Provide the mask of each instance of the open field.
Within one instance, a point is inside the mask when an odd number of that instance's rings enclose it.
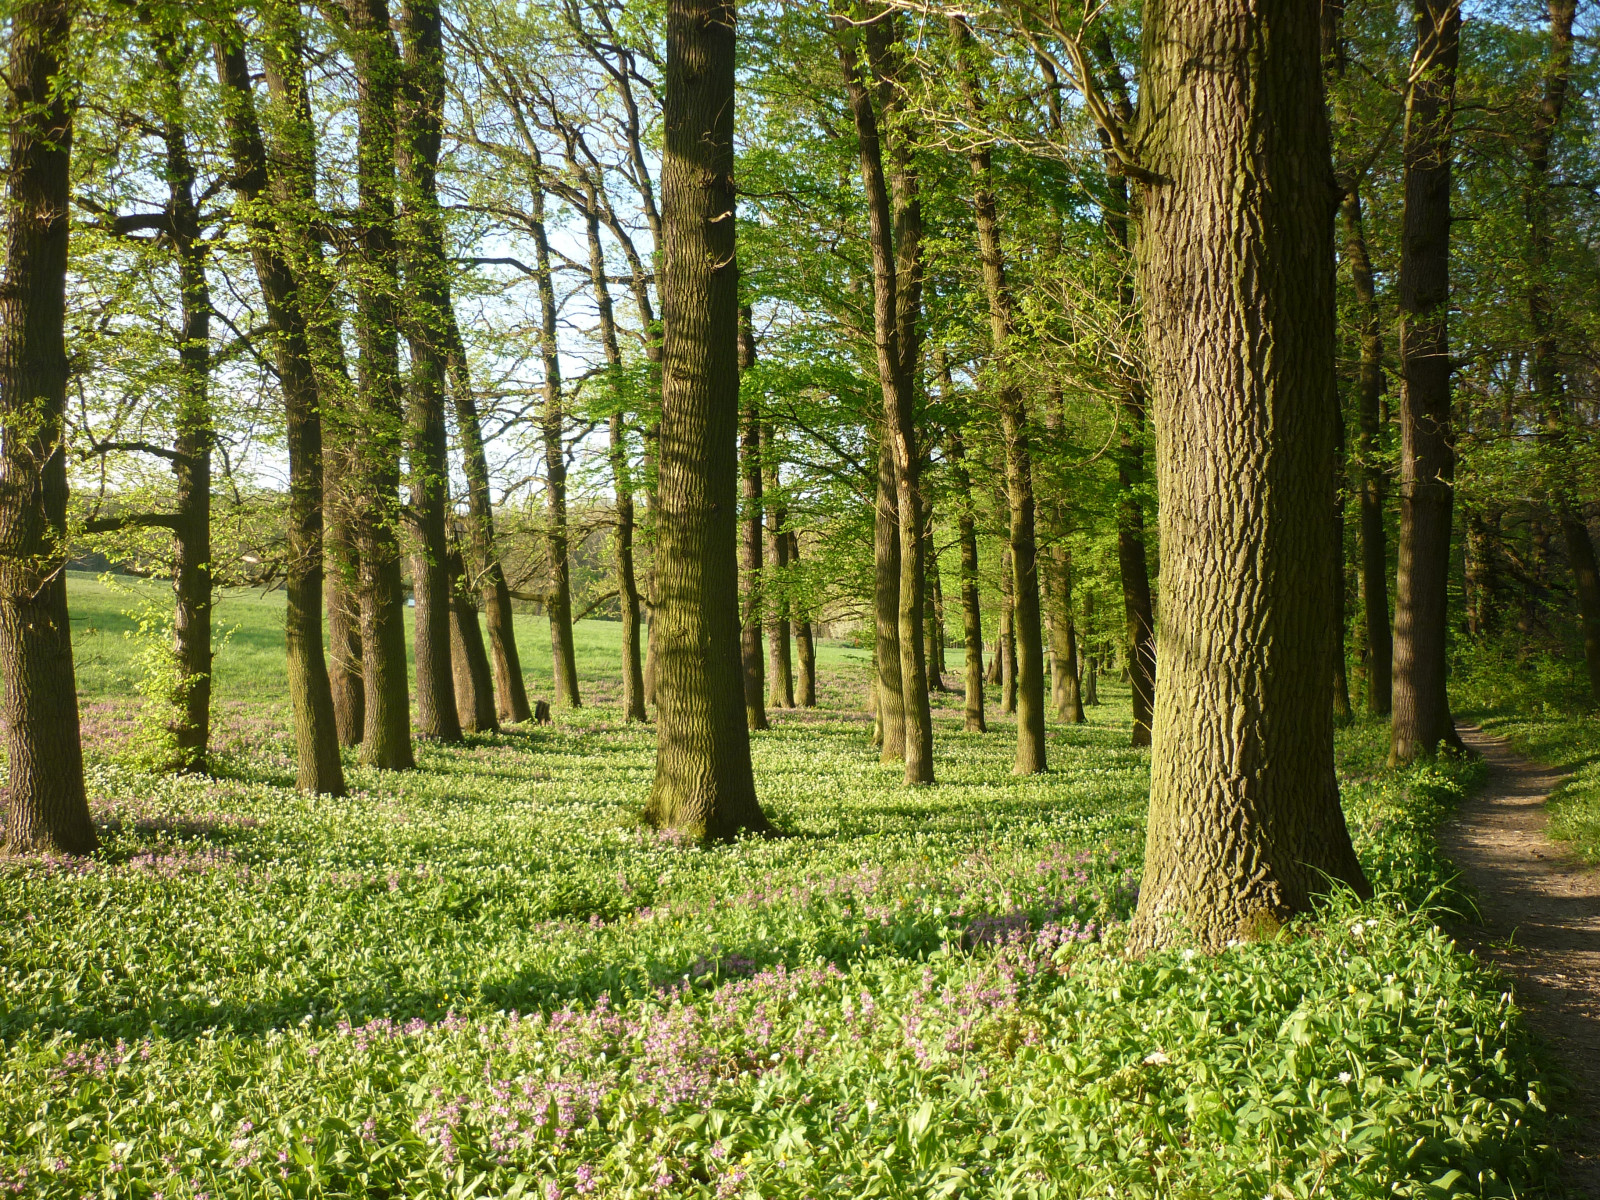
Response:
[[[92,862],[0,864],[0,1183],[31,1196],[764,1196],[1356,1197],[1538,1194],[1548,1162],[1550,1092],[1523,1024],[1497,979],[1457,951],[1435,922],[1456,897],[1430,831],[1471,779],[1472,767],[1379,772],[1383,730],[1361,724],[1340,736],[1347,805],[1378,899],[1340,899],[1321,923],[1203,957],[1180,951],[1130,962],[1118,950],[1136,894],[1149,757],[1129,748],[1122,696],[1093,711],[1087,727],[1051,726],[1051,773],[1013,779],[1010,722],[966,735],[953,708],[937,716],[937,787],[908,792],[869,749],[860,652],[824,649],[824,710],[780,714],[754,741],[757,786],[783,837],[705,850],[685,848],[639,827],[654,741],[605,705],[616,626],[580,626],[580,671],[596,703],[555,723],[424,750],[418,773],[380,776],[348,764],[354,794],[337,802],[296,796],[278,681],[281,599],[229,596],[217,615],[238,628],[218,658],[220,778],[158,779],[127,766],[129,663],[116,594],[74,576],[73,602],[91,745],[90,789],[106,845]],[[541,620],[520,626],[532,691],[547,696],[549,648]]]

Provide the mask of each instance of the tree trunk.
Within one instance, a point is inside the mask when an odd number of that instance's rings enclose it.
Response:
[[[901,668],[898,613],[901,547],[894,490],[894,465],[886,439],[879,440],[874,532],[875,692],[881,763],[904,762],[906,733]]]
[[[475,576],[482,595],[493,663],[497,716],[502,723],[522,723],[532,718],[515,635],[511,597],[496,546],[492,500],[480,421],[465,348],[452,310],[448,315],[450,323],[451,372],[458,439],[464,473],[468,486],[468,542]]]
[[[927,574],[924,590],[926,596],[925,611],[926,659],[930,693],[948,691],[943,679],[944,667],[944,622],[945,616],[942,592],[942,581],[937,552],[933,542],[933,522],[930,513],[925,555]]]
[[[743,490],[743,511],[741,523],[741,661],[746,719],[750,730],[765,730],[770,728],[765,708],[762,640],[763,486],[760,447],[760,410],[753,385],[747,398],[741,385],[740,468]],[[739,366],[741,374],[755,365],[755,352],[751,309],[746,305],[739,312]]]
[[[256,112],[241,30],[234,28],[229,42],[216,44],[217,77],[223,91],[234,185],[268,319],[275,333],[275,364],[284,401],[290,496],[285,619],[288,678],[295,729],[298,789],[314,794],[344,795],[345,790],[334,701],[323,649],[321,610],[323,585],[323,502],[321,402],[301,298],[278,219],[283,209],[272,202],[284,183],[272,178]]]
[[[1350,266],[1358,310],[1359,367],[1356,385],[1361,551],[1361,586],[1367,642],[1367,708],[1374,715],[1389,715],[1392,704],[1392,662],[1393,652],[1388,593],[1388,555],[1384,513],[1388,480],[1380,457],[1383,421],[1380,406],[1384,383],[1382,367],[1383,342],[1381,320],[1363,226],[1361,195],[1358,182],[1352,184],[1341,202],[1345,257]]]
[[[453,544],[448,547],[446,564],[449,583],[451,624],[450,639],[454,697],[458,724],[464,732],[497,732],[499,728],[493,682],[479,618],[477,592],[466,578],[464,558],[460,549]]]
[[[792,629],[789,594],[790,534],[787,530],[787,510],[782,501],[775,432],[769,422],[761,425],[762,460],[770,472],[771,486],[767,508],[767,559],[776,576],[776,586],[767,586],[767,598],[772,615],[767,625],[769,686],[775,706],[790,709],[795,708],[795,696],[791,645]]]
[[[1494,556],[1489,523],[1479,511],[1463,506],[1464,544],[1464,601],[1467,633],[1471,638],[1487,637],[1497,624],[1497,586]]]
[[[796,653],[798,672],[798,699],[800,708],[813,709],[817,706],[816,691],[815,651],[812,627],[807,610],[803,603],[796,602],[794,606]],[[792,528],[785,533],[789,548],[788,560],[792,567],[798,567],[800,559],[798,536]]]
[[[1459,0],[1415,0],[1417,45],[1407,103],[1404,143],[1404,198],[1399,279],[1401,390],[1401,515],[1394,637],[1391,766],[1433,755],[1441,741],[1458,747],[1446,689],[1447,593],[1450,564],[1454,457],[1451,441],[1451,371],[1448,329],[1453,104],[1460,29]]]
[[[1016,577],[1011,549],[1008,545],[1002,552],[1001,572],[1003,599],[997,639],[995,662],[1001,695],[1000,699],[1002,715],[1016,714],[1018,685],[1015,606]]]
[[[971,732],[985,732],[982,613],[978,588],[978,556],[970,474],[966,465],[964,442],[959,428],[952,428],[949,435],[949,454],[958,510],[957,521],[961,563],[961,590],[964,660],[964,728]],[[952,391],[947,363],[941,361],[940,368],[947,398]]]
[[[338,745],[356,748],[361,743],[364,727],[364,693],[358,600],[343,578],[338,564],[343,561],[355,562],[356,550],[352,539],[342,551],[330,548],[326,558],[329,562],[325,584],[325,597],[328,625],[330,683]],[[324,489],[325,513],[330,506],[326,503],[331,489]],[[335,523],[329,518],[329,535]]]
[[[898,546],[898,572],[894,611],[899,666],[901,743],[907,784],[933,783],[931,714],[923,633],[924,515],[914,403],[915,366],[920,353],[921,215],[916,176],[905,148],[896,140],[893,202],[884,170],[884,151],[878,117],[860,65],[855,41],[840,17],[839,52],[858,141],[859,160],[867,208],[873,269],[874,339],[884,409],[883,444],[892,464],[893,499]],[[864,28],[866,48],[874,67],[881,101],[888,112],[894,108],[889,14],[884,14]],[[879,580],[880,619],[886,617],[887,581]],[[891,738],[886,724],[884,761],[889,761]],[[880,677],[887,686],[888,678],[880,663]]]
[[[592,182],[584,175],[587,205],[584,212],[590,272],[607,369],[611,377],[611,411],[608,417],[609,456],[615,500],[616,518],[614,545],[619,604],[623,636],[623,686],[622,705],[626,722],[647,721],[641,654],[640,599],[634,568],[635,505],[623,407],[623,365],[600,230],[598,197]]]
[[[16,6],[10,18],[5,111],[9,126],[4,277],[0,281],[0,673],[3,677],[3,720],[7,767],[5,853],[88,854],[98,844],[85,793],[65,578],[67,482],[62,435],[68,365],[63,334],[69,231],[69,173],[74,91],[65,75],[72,5],[56,0],[36,0]]]
[[[549,523],[546,538],[551,578],[547,607],[552,647],[553,686],[556,705],[581,708],[572,623],[568,518],[566,498],[566,464],[564,399],[559,357],[558,315],[545,217],[545,193],[537,182],[532,190],[530,227],[534,236],[541,317],[540,351],[544,376],[541,430],[544,446]]]
[[[769,826],[756,798],[743,703],[738,625],[737,498],[739,398],[738,295],[734,210],[735,11],[731,0],[668,0],[663,113],[661,295],[665,330],[655,557],[658,742],[655,779],[644,815],[650,824],[705,839],[727,839],[744,830],[764,831]]]
[[[970,152],[969,162],[975,185],[974,205],[985,291],[989,311],[1005,459],[1012,586],[1012,620],[1016,665],[1015,680],[1018,735],[1013,773],[1028,774],[1046,771],[1044,676],[1032,464],[1022,393],[1015,379],[1012,343],[1015,325],[1014,302],[1007,282],[989,149],[984,145]],[[974,122],[982,119],[974,65],[965,63],[961,80],[968,111]],[[962,18],[952,18],[951,27],[956,46],[970,50],[970,35]]]
[[[1132,934],[1136,949],[1163,945],[1191,936],[1209,949],[1270,932],[1336,881],[1367,891],[1340,809],[1327,685],[1331,630],[1333,460],[1328,405],[1334,382],[1333,185],[1319,56],[1319,12],[1297,0],[1165,0],[1146,15],[1139,135],[1145,186],[1140,272],[1155,403],[1163,594],[1145,874]]]
[[[361,754],[364,764],[387,769],[413,768],[400,552],[398,544],[400,455],[405,433],[397,338],[399,308],[398,259],[395,240],[395,99],[401,65],[391,36],[387,0],[349,0],[351,50],[357,73],[357,179],[360,270],[356,282],[357,408],[361,442],[352,448],[352,473],[348,480],[359,563],[358,575],[365,717]]]
[[[1335,490],[1332,518],[1334,552],[1332,608],[1331,616],[1333,632],[1332,708],[1336,724],[1342,726],[1354,720],[1349,690],[1346,644],[1345,514],[1346,458],[1345,418],[1335,378],[1330,379],[1329,406],[1334,435],[1334,450],[1333,454]]]
[[[420,736],[450,742],[462,740],[454,684],[451,625],[453,601],[449,575],[446,512],[449,488],[444,403],[448,354],[450,295],[444,236],[436,184],[444,95],[442,28],[437,0],[403,0],[400,25],[404,57],[400,87],[398,158],[402,202],[400,227],[407,287],[401,313],[410,352],[407,446],[412,547],[411,562],[415,606],[413,650],[417,690],[417,723]]]

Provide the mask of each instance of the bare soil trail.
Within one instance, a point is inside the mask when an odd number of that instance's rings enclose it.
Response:
[[[1499,965],[1516,981],[1518,997],[1532,1025],[1546,1037],[1576,1088],[1570,1099],[1575,1127],[1564,1150],[1574,1193],[1600,1199],[1600,871],[1587,867],[1547,838],[1545,801],[1563,777],[1563,773],[1526,762],[1506,743],[1472,726],[1460,726],[1462,741],[1485,758],[1489,775],[1483,786],[1462,804],[1455,819],[1441,831],[1442,843],[1478,894],[1483,926],[1458,931],[1480,956]]]

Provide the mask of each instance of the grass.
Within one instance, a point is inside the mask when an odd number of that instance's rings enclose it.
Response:
[[[603,704],[557,715],[556,725],[423,749],[419,772],[384,776],[347,764],[353,795],[338,802],[296,796],[274,652],[282,617],[273,597],[228,596],[218,616],[240,626],[217,658],[219,778],[155,778],[128,766],[128,656],[114,593],[74,577],[93,801],[106,845],[92,861],[0,864],[0,1186],[42,1197],[660,1196],[1336,1197],[1530,1195],[1548,1170],[1546,1088],[1519,1016],[1496,977],[1456,950],[1437,922],[1454,895],[1430,831],[1470,780],[1469,767],[1380,772],[1381,731],[1360,725],[1340,736],[1347,808],[1379,899],[1336,898],[1319,920],[1209,958],[1178,951],[1130,961],[1119,950],[1136,895],[1149,759],[1128,747],[1126,699],[1114,696],[1081,727],[1052,727],[1048,776],[1010,776],[1012,724],[969,736],[951,705],[937,711],[937,788],[908,790],[869,751],[861,653],[823,646],[824,710],[778,714],[752,745],[762,799],[786,838],[693,850],[639,828],[654,739]],[[615,684],[615,627],[592,621],[581,630],[580,668],[597,701]],[[533,691],[549,676],[542,621],[519,628]]]

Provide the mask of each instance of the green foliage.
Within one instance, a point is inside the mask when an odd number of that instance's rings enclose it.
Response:
[[[1149,759],[1126,746],[1125,703],[1101,705],[1089,727],[1054,727],[1056,771],[1022,780],[1009,776],[1009,728],[968,736],[953,709],[939,712],[939,787],[906,791],[874,761],[857,711],[863,666],[828,648],[830,711],[783,714],[753,744],[762,802],[788,836],[698,851],[640,829],[634,820],[649,780],[654,737],[603,709],[558,714],[557,726],[423,749],[422,771],[382,775],[347,764],[353,794],[336,803],[293,794],[282,714],[270,699],[225,714],[222,779],[159,779],[91,750],[91,791],[105,846],[89,863],[8,863],[0,873],[0,1179],[36,1196],[296,1196],[1260,1196],[1523,1195],[1543,1179],[1548,1096],[1516,1010],[1496,978],[1456,950],[1437,922],[1459,899],[1430,833],[1471,777],[1460,763],[1400,774],[1381,772],[1382,728],[1362,723],[1340,735],[1348,812],[1379,899],[1335,898],[1317,920],[1210,958],[1177,951],[1131,962],[1119,952],[1137,875]]]

